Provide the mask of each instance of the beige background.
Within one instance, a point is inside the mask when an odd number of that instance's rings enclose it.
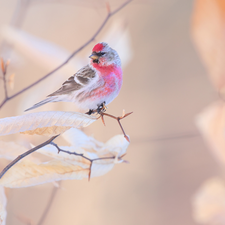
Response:
[[[132,140],[126,158],[131,164],[119,164],[109,173],[104,176],[92,179],[90,183],[86,180],[78,181],[74,180],[61,182],[61,187],[57,193],[44,225],[78,224],[87,225],[93,224],[122,225],[150,224],[159,225],[194,225],[191,202],[194,194],[205,179],[217,174],[218,169],[205,144],[200,136],[191,136],[198,133],[194,123],[196,115],[213,100],[217,99],[217,95],[207,77],[207,73],[202,65],[191,40],[190,29],[191,16],[193,7],[193,1],[187,0],[134,1],[112,18],[97,38],[96,42],[101,40],[104,34],[115,20],[125,20],[130,34],[133,57],[129,64],[124,70],[124,81],[122,89],[119,95],[109,106],[108,112],[119,116],[124,109],[135,113],[121,122]],[[25,31],[63,47],[71,52],[89,39],[106,16],[104,1],[38,1],[32,0],[30,4],[21,27]],[[48,201],[53,185],[47,184],[38,187],[8,190],[8,212],[7,225],[24,224],[17,219],[18,214],[32,219],[36,225]],[[9,73],[16,72],[15,89],[9,93],[14,93],[41,77],[49,71],[43,67],[37,66],[32,60],[19,55],[20,61],[12,62]],[[27,98],[31,98],[40,95],[39,100],[43,99],[43,88],[48,92],[49,85],[55,86],[48,78],[34,89],[26,92],[5,105],[0,113],[0,117],[14,116],[23,114],[23,107]],[[101,141],[105,141],[114,135],[120,133],[118,125],[113,121],[106,119],[106,128],[99,121],[84,130]],[[17,2],[13,0],[2,1],[0,3],[0,27],[9,24]],[[16,140],[22,142],[26,137],[12,136],[1,138],[5,140]],[[153,141],[156,138],[176,136],[186,136],[178,139]],[[92,47],[94,43],[87,46],[78,56],[85,57]],[[60,110],[73,110],[73,106],[64,104],[56,106]],[[65,75],[59,73],[51,76],[61,82],[66,79]],[[113,10],[119,5],[121,1],[109,1]],[[46,139],[36,137],[31,140],[36,144]],[[0,99],[3,99],[3,87],[0,82]],[[47,105],[45,110],[49,110],[51,106]]]

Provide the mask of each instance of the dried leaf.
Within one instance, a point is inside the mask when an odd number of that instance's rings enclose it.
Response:
[[[9,87],[12,89],[14,89],[14,82],[15,74],[11,74],[8,80]]]
[[[194,213],[194,217],[195,221],[201,224],[211,224],[224,225],[225,219],[225,181],[219,178],[214,178],[205,182],[196,194],[193,201]]]
[[[0,225],[5,225],[6,223],[6,219],[7,213],[6,209],[7,199],[6,199],[4,187],[0,186]]]
[[[206,66],[208,70],[212,80],[217,89],[221,89],[225,84],[225,66],[224,62],[225,58],[225,34],[224,30],[225,24],[225,0],[196,0],[194,9],[193,18],[193,23],[192,27],[194,40],[198,49],[202,59]]]
[[[210,149],[213,154],[220,163],[224,166],[225,166],[225,139],[224,135],[225,127],[225,107],[223,102],[218,102],[213,104],[204,110],[197,118],[196,123],[200,131],[203,135],[203,136],[211,148]]]
[[[30,186],[56,181],[70,179],[80,179],[87,178],[89,174],[91,162],[88,160],[76,155],[72,155],[62,152],[58,153],[58,150],[53,145],[48,145],[38,150],[39,153],[52,157],[52,160],[44,163],[22,162],[16,164],[11,168],[6,173],[0,180],[0,185],[13,188]],[[112,169],[116,163],[120,163],[124,161],[120,158],[124,155],[129,144],[123,136],[124,135],[118,135],[112,138],[105,144],[93,140],[93,138],[88,137],[82,132],[76,132],[73,128],[73,132],[67,131],[68,132],[76,134],[76,139],[87,140],[79,142],[77,146],[74,142],[73,145],[60,147],[61,149],[72,152],[76,151],[76,153],[83,153],[87,158],[94,159],[106,157],[112,157],[109,159],[105,159],[93,161],[91,169],[91,177],[100,176],[106,173]]]
[[[25,115],[0,119],[0,136],[12,134],[22,132],[20,133],[34,135],[32,134],[45,135],[56,135],[62,133],[67,130],[73,127],[78,127],[76,128],[85,127],[96,121],[96,117],[76,112],[49,111],[45,112],[40,112],[27,114]]]

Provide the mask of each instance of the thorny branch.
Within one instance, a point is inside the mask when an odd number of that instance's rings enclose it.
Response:
[[[90,162],[89,173],[89,180],[90,182],[91,175],[91,171],[93,162],[99,160],[111,159],[115,159],[115,156],[108,157],[104,157],[100,158],[91,159],[85,156],[83,155],[85,154],[81,154],[74,152],[67,151],[60,148],[59,147],[58,145],[53,142],[50,143],[50,144],[56,147],[58,151],[58,153],[63,152],[71,155],[75,155],[83,158],[89,161]]]
[[[85,156],[83,155],[85,154],[81,154],[74,152],[67,151],[60,148],[57,144],[52,141],[57,138],[60,134],[55,136],[54,136],[50,138],[50,139],[39,145],[35,147],[20,155],[14,160],[5,167],[0,174],[0,180],[8,170],[23,158],[34,152],[43,147],[49,144],[50,144],[56,147],[58,151],[58,153],[63,152],[71,155],[75,155],[83,158],[89,161],[90,162],[89,173],[89,181],[91,176],[91,171],[92,165],[94,161],[110,159],[115,159],[115,156],[107,157],[97,158],[91,159]],[[118,158],[120,159],[124,156],[122,156]]]
[[[112,118],[116,120],[117,120],[126,140],[129,142],[130,142],[130,140],[128,136],[126,134],[124,130],[120,121],[122,119],[128,116],[133,113],[134,112],[132,112],[125,114],[124,110],[123,113],[124,114],[120,117],[116,117],[114,116],[101,111],[100,113],[99,111],[100,116],[99,118],[101,117],[103,123],[105,126],[104,116],[107,116]]]
[[[39,83],[51,75],[64,66],[78,53],[83,49],[89,44],[93,41],[94,41],[96,37],[101,31],[104,27],[110,18],[123,8],[133,0],[128,0],[122,4],[115,10],[111,12],[109,6],[110,5],[107,5],[107,9],[108,13],[101,25],[91,38],[84,44],[76,50],[60,65],[44,76],[35,82],[11,96],[7,96],[2,102],[0,105],[0,110],[5,103],[21,94]]]

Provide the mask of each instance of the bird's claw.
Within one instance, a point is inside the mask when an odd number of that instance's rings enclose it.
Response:
[[[107,108],[105,104],[105,102],[101,103],[103,104],[98,105],[97,112],[99,115],[101,112],[105,112]]]

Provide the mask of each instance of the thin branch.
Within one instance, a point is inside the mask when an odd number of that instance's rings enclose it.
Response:
[[[124,116],[118,117],[116,117],[114,116],[101,111],[99,113],[103,123],[105,126],[104,116],[107,116],[116,120],[117,120],[118,123],[124,135],[125,139],[129,142],[130,142],[130,140],[128,136],[126,134],[124,130],[120,121],[122,119],[128,116],[134,112],[132,112],[128,113],[123,115]]]
[[[63,152],[71,155],[75,155],[79,157],[81,157],[89,161],[90,163],[90,164],[89,171],[90,169],[89,175],[89,179],[90,181],[91,174],[91,170],[92,164],[94,161],[101,160],[111,159],[115,159],[115,156],[110,157],[106,157],[98,158],[91,159],[87,157],[82,154],[76,153],[77,152],[72,152],[61,149],[58,145],[52,141],[60,135],[57,135],[50,138],[50,139],[39,145],[31,149],[20,155],[14,160],[5,167],[0,174],[0,180],[8,170],[23,158],[34,152],[39,149],[49,144],[50,144],[56,147],[58,151],[58,153]],[[124,156],[122,156],[118,158],[120,159]]]
[[[50,138],[50,139],[43,143],[35,147],[20,155],[14,160],[5,167],[0,174],[0,180],[8,170],[15,164],[23,158],[34,152],[39,149],[47,145],[53,141],[53,140],[59,136],[60,135],[57,135]]]
[[[57,71],[68,63],[72,58],[89,44],[93,41],[94,41],[96,37],[101,31],[104,27],[110,18],[123,8],[133,0],[129,0],[124,3],[120,5],[117,9],[111,12],[109,12],[104,20],[101,25],[91,38],[84,44],[76,50],[60,65],[44,76],[32,84],[23,89],[22,90],[7,98],[7,100],[2,102],[0,105],[0,108],[7,102],[12,99],[16,97],[26,91],[39,83]]]
[[[91,175],[91,171],[93,162],[99,160],[114,159],[115,159],[115,156],[107,157],[97,158],[91,159],[87,157],[82,154],[79,154],[75,152],[72,152],[61,149],[58,145],[53,142],[50,143],[50,144],[57,148],[58,152],[58,153],[63,152],[71,155],[75,155],[83,158],[89,161],[90,162],[89,173],[88,179],[90,182]],[[120,158],[120,159],[124,156],[122,156],[118,158]]]
[[[0,105],[0,110],[3,106],[8,100],[9,99],[5,98]]]

